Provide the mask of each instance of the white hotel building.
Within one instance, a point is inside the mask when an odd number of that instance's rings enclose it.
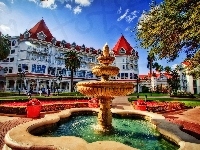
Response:
[[[89,48],[84,45],[80,46],[76,45],[76,43],[68,44],[65,40],[57,41],[56,39],[51,33],[42,18],[35,26],[29,30],[27,30],[22,34],[20,36],[10,37],[10,44],[11,48],[9,56],[4,60],[0,61],[0,91],[18,91],[19,88],[22,91],[28,91],[33,88],[33,92],[38,92],[40,88],[45,91],[49,87],[52,93],[56,86],[61,91],[70,91],[70,71],[65,69],[64,52],[71,50],[79,51],[81,56],[81,66],[78,70],[74,76],[74,84],[79,81],[86,80],[98,80],[95,75],[92,74],[91,69],[91,65],[97,63],[97,58],[99,53],[101,53],[101,49],[97,50],[91,47]],[[120,72],[118,76],[114,77],[113,80],[117,80],[127,82],[132,82],[136,83],[136,79],[139,72],[138,67],[138,53],[132,48],[122,34],[112,50],[116,57],[116,59],[113,65],[115,65],[120,68]],[[23,77],[19,75],[23,72],[25,73]],[[62,75],[62,79],[57,77]]]

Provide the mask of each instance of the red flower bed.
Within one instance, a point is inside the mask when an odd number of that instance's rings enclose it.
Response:
[[[155,112],[166,111],[177,110],[184,109],[185,107],[184,103],[178,102],[163,102],[151,101],[147,102],[142,99],[138,99],[137,101],[132,102],[133,106],[136,110],[145,110]]]
[[[80,99],[61,100],[56,100],[58,101],[53,100],[45,101],[47,100],[41,101],[40,101],[36,99],[33,99],[27,102],[1,102],[0,107],[0,113],[11,114],[16,114],[25,115],[26,113],[26,108],[29,106],[41,105],[41,112],[54,111],[65,110],[63,109],[77,108],[88,107],[88,99]]]

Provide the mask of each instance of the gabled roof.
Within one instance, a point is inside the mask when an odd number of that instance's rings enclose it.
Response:
[[[114,45],[113,51],[115,55],[131,55],[132,53],[133,48],[132,48],[123,35],[119,38],[119,39],[115,46]],[[127,52],[124,54],[120,54],[120,51],[122,48]]]
[[[34,27],[29,30],[30,36],[30,38],[37,39],[38,39],[37,34],[41,32],[43,32],[46,36],[45,41],[50,42],[52,42],[53,37],[50,31],[46,25],[43,19],[39,21]]]

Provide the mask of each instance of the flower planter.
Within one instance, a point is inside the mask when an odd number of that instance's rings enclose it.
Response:
[[[33,98],[35,99],[30,100],[27,104],[27,117],[30,118],[37,118],[41,115],[40,114],[42,107],[41,102],[37,99]]]
[[[31,106],[27,106],[27,117],[30,118],[38,118],[40,115],[41,109],[41,105],[35,105]]]
[[[146,111],[146,105],[135,105],[135,109],[137,110]]]

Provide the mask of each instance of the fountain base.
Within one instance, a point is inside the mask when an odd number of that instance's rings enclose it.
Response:
[[[113,97],[98,97],[99,101],[100,109],[99,108],[98,119],[98,126],[97,130],[101,131],[102,132],[109,132],[111,131],[113,127],[112,126],[112,119],[111,104]]]

